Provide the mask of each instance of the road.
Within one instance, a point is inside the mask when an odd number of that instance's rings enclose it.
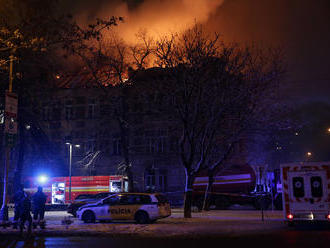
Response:
[[[60,247],[83,248],[89,248],[93,247],[101,248],[109,247],[113,248],[128,247],[132,247],[136,248],[141,247],[147,248],[180,247],[188,247],[193,248],[197,247],[201,248],[206,247],[214,247],[214,243],[218,247],[246,247],[283,248],[289,247],[294,248],[313,247],[322,248],[329,247],[330,237],[329,231],[320,230],[316,231],[306,230],[276,232],[266,235],[260,235],[258,234],[229,237],[223,237],[220,235],[219,237],[185,238],[155,238],[153,237],[136,239],[132,237],[130,238],[98,237],[48,237],[10,238],[5,241],[0,241],[0,248],[18,248],[22,247],[27,248],[55,248]]]
[[[144,225],[137,225],[133,223],[108,223],[84,224],[76,220],[67,230],[60,222],[67,214],[63,212],[49,212],[45,215],[50,224],[46,231],[36,231],[30,236],[25,235],[22,237],[18,236],[17,231],[7,230],[7,232],[0,230],[0,248],[17,248],[22,247],[26,248],[73,247],[81,248],[88,247],[94,248],[110,247],[114,248],[121,247],[151,247],[155,248],[170,247],[196,247],[203,248],[214,247],[215,243],[223,247],[254,247],[275,248],[329,247],[330,241],[330,231],[329,227],[312,226],[308,225],[289,228],[282,221],[281,212],[273,211],[264,212],[264,221],[261,220],[261,211],[234,210],[226,211],[211,211],[199,213],[193,213],[193,218],[189,220],[182,218],[182,210],[178,209],[173,211],[171,218],[167,218],[159,221],[154,224]]]

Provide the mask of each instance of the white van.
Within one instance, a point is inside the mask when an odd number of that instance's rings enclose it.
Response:
[[[298,163],[281,164],[281,173],[283,196],[283,207],[284,219],[291,225],[296,222],[306,221],[311,222],[325,221],[330,222],[330,162],[304,162]]]

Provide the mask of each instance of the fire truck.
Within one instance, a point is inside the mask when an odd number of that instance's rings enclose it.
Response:
[[[271,194],[266,186],[267,185],[257,184],[256,170],[248,164],[242,164],[238,165],[231,165],[224,169],[222,168],[215,172],[213,184],[209,192],[210,196],[208,204],[209,206],[213,205],[218,209],[227,209],[230,205],[237,204],[241,205],[252,204],[257,209],[267,209],[271,202]],[[209,178],[206,171],[202,171],[195,179],[193,186],[193,205],[197,207],[201,211],[206,192],[205,192],[208,187],[209,182]]]
[[[56,206],[57,205],[65,205],[70,203],[70,197],[72,202],[78,195],[83,194],[93,194],[107,192],[128,192],[128,181],[127,177],[120,175],[110,175],[106,176],[71,176],[71,188],[70,185],[70,177],[56,177],[48,178],[45,176],[27,178],[24,182],[24,189],[28,194],[32,194],[37,191],[38,186],[43,186],[43,191],[47,196],[47,204]]]
[[[297,163],[281,164],[282,191],[283,191],[283,207],[284,220],[290,225],[300,222],[330,222],[330,162],[303,162],[301,163]]]

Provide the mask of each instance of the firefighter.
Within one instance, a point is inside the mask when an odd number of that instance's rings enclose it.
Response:
[[[13,228],[16,229],[17,229],[17,227],[20,215],[19,212],[19,204],[21,200],[25,195],[26,194],[23,189],[23,185],[19,185],[18,189],[15,194],[14,197],[14,213]]]
[[[33,195],[32,199],[33,213],[33,227],[36,228],[38,224],[39,224],[41,228],[44,228],[45,226],[44,216],[45,210],[45,205],[47,198],[47,197],[43,192],[43,190],[41,186],[39,186],[37,192]]]
[[[26,221],[28,221],[28,233],[31,233],[32,223],[32,218],[30,213],[31,209],[31,201],[26,192],[19,202],[18,207],[19,216],[20,226],[20,233],[22,234],[24,226]]]

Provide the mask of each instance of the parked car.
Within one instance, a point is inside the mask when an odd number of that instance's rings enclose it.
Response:
[[[80,207],[88,203],[93,203],[98,201],[109,196],[114,194],[115,193],[107,192],[101,192],[103,193],[91,194],[84,194],[78,195],[72,203],[68,206],[67,211],[69,213],[76,217],[76,212],[78,209]]]
[[[93,223],[98,220],[101,221],[124,220],[131,220],[136,221],[136,223],[142,224],[149,223],[161,218],[165,218],[171,215],[171,210],[169,202],[163,194],[157,193],[118,193],[94,203],[87,204],[79,208],[76,213],[78,218],[86,223]]]
[[[88,203],[97,201],[100,199],[95,199],[95,194],[80,194],[82,195],[78,195],[72,203],[68,205],[67,211],[70,215],[71,214],[76,217],[76,212],[78,209],[80,207]]]

